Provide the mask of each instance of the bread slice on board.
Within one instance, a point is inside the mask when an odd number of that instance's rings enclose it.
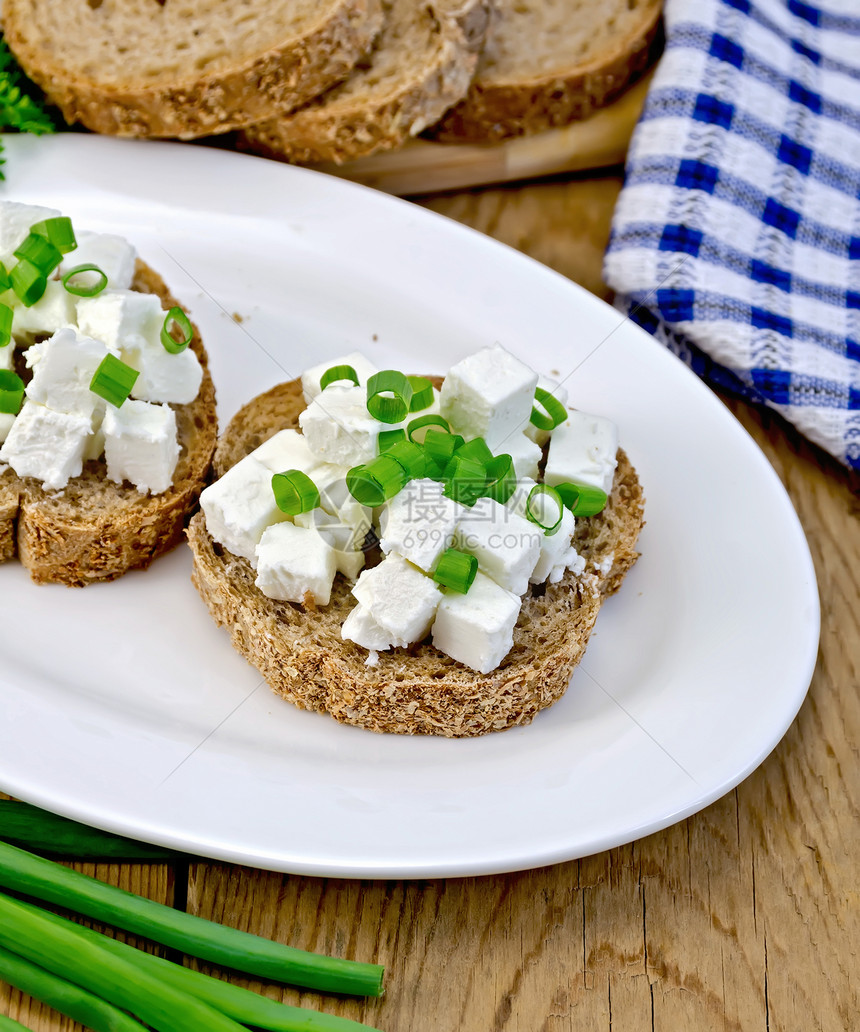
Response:
[[[651,63],[657,46],[662,0],[499,0],[472,84],[466,97],[448,112],[431,133],[435,139],[458,141],[489,141],[538,132],[579,120],[613,100]]]
[[[4,0],[2,9],[5,40],[28,75],[37,82],[70,123],[79,122],[96,132],[123,136],[192,138],[245,126],[302,104],[344,78],[370,45],[382,23],[381,0],[266,0],[262,3],[191,0]]]
[[[192,517],[187,533],[194,560],[192,579],[217,624],[227,629],[234,647],[259,670],[275,693],[301,708],[327,713],[339,721],[375,731],[455,737],[474,736],[526,723],[562,696],[585,649],[603,600],[615,591],[637,558],[636,543],[643,520],[643,494],[634,468],[622,451],[608,507],[598,516],[577,521],[575,545],[588,564],[580,577],[567,572],[560,582],[538,587],[524,600],[511,651],[495,671],[481,676],[426,643],[379,653],[376,665],[366,665],[367,651],[341,637],[341,625],[355,602],[348,583],[338,574],[329,605],[315,610],[265,597],[255,586],[255,574],[247,560],[233,555],[210,538],[201,512]],[[236,415],[220,438],[214,462],[214,474],[220,475],[281,428],[298,426],[298,416],[305,406],[299,381],[292,381],[255,398]]]
[[[59,583],[81,587],[96,581],[115,579],[132,569],[144,567],[181,541],[186,522],[206,481],[217,437],[215,394],[204,347],[196,328],[191,344],[203,368],[203,379],[195,401],[184,405],[171,405],[176,414],[178,439],[182,448],[171,488],[159,495],[142,494],[133,487],[106,479],[104,460],[86,462],[81,476],[72,478],[61,492],[46,490],[35,478],[19,477],[8,466],[0,476],[0,560],[19,559],[36,583]],[[138,259],[132,289],[158,294],[165,309],[178,305],[159,275]]]
[[[478,62],[477,52],[487,31],[490,10],[488,0],[446,0],[435,4],[417,3],[413,0],[392,0],[384,27],[367,59],[343,82],[301,109],[248,128],[239,141],[241,147],[266,156],[300,162],[331,161],[338,164],[377,152],[394,149],[435,123],[452,105],[465,96]]]

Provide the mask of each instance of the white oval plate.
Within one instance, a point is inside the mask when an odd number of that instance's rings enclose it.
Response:
[[[19,797],[92,825],[206,856],[275,870],[325,876],[408,878],[499,873],[572,859],[636,839],[690,815],[740,783],[778,743],[804,699],[815,661],[820,616],[813,567],[798,520],[770,464],[716,397],[644,332],[571,282],[492,240],[403,201],[318,174],[207,147],[64,134],[53,138],[7,137],[4,197],[58,207],[81,228],[120,231],[160,273],[200,324],[211,358],[222,424],[251,396],[319,361],[358,348],[381,365],[439,374],[464,355],[497,340],[541,371],[565,377],[573,405],[614,418],[648,495],[640,561],[600,614],[589,648],[563,700],[525,727],[472,740],[380,736],[296,709],[275,697],[212,622],[189,581],[190,557],[184,545],[145,572],[81,590],[33,585],[15,562],[0,567],[0,788]]]

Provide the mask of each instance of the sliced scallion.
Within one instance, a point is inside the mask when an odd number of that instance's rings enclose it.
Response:
[[[567,419],[567,412],[563,404],[549,391],[539,387],[535,391],[535,401],[539,404],[532,407],[530,422],[540,430],[551,431]]]
[[[25,260],[20,260],[12,268],[9,275],[12,288],[19,299],[26,307],[30,307],[38,301],[44,294],[47,284],[47,277],[41,270],[31,263]]]
[[[407,377],[413,392],[409,407],[409,412],[417,412],[422,411],[427,408],[432,404],[434,399],[433,386],[430,380],[424,377],[411,375]]]
[[[0,413],[16,415],[20,410],[23,402],[25,387],[23,380],[12,370],[0,370]]]
[[[582,483],[566,482],[554,485],[566,506],[578,517],[588,517],[598,513],[604,509],[608,501],[608,495],[600,488]]]
[[[12,336],[13,310],[7,305],[0,303],[0,347],[4,347],[10,343]]]
[[[12,287],[10,275],[3,262],[0,262],[0,292],[4,292]]]
[[[417,417],[409,421],[406,428],[406,433],[409,439],[415,443],[419,444],[423,444],[427,433],[432,428],[436,427],[446,432],[450,433],[450,424],[441,415],[431,414]]]
[[[473,583],[478,570],[478,559],[473,555],[450,547],[441,555],[433,575],[435,581],[461,594],[466,594]]]
[[[501,454],[492,458],[486,465],[487,484],[484,494],[505,505],[516,489],[516,474],[511,455]]]
[[[118,408],[127,400],[140,373],[109,352],[98,366],[92,378],[89,389],[113,405]]]
[[[379,506],[399,492],[406,483],[407,475],[402,465],[384,452],[369,463],[354,467],[347,472],[346,481],[349,492],[359,502],[369,507]]]
[[[47,237],[31,231],[13,253],[19,260],[28,262],[34,266],[46,277],[62,262],[62,253]]]
[[[395,370],[385,370],[371,376],[367,382],[367,410],[376,419],[389,424],[403,421],[408,414],[413,392],[409,379],[402,372]]]
[[[63,254],[68,253],[78,247],[71,221],[67,216],[59,216],[47,219],[32,225],[30,232],[44,237]]]
[[[493,454],[483,438],[477,437],[466,442],[457,449],[457,454],[481,463],[485,465],[493,459]]]
[[[464,439],[461,435],[452,433],[448,430],[441,430],[427,429],[424,439],[424,447],[427,453],[440,468],[444,469],[450,461],[457,450],[464,443]]]
[[[387,451],[394,445],[407,440],[406,430],[400,428],[390,430],[380,431],[377,440],[377,449],[380,454]]]
[[[442,492],[448,497],[463,504],[471,507],[475,502],[485,491],[488,479],[485,466],[481,463],[455,453],[444,470],[445,487]]]
[[[62,278],[61,282],[68,293],[81,297],[92,297],[98,295],[106,288],[108,281],[108,276],[100,267],[93,263],[84,263],[71,268]]]
[[[286,471],[273,474],[271,482],[276,504],[281,511],[293,516],[312,510],[320,504],[320,494],[315,484],[307,474],[297,469],[291,469]]]
[[[541,483],[534,486],[529,493],[526,503],[525,512],[526,518],[543,529],[547,536],[551,536],[557,532],[560,526],[565,506],[560,493],[557,489],[549,485]]]
[[[173,306],[166,314],[160,333],[161,342],[166,351],[172,354],[177,354],[185,350],[192,341],[194,330],[188,315],[178,306]],[[179,337],[174,336],[174,329],[178,331]]]
[[[324,372],[320,379],[320,391],[324,390],[329,384],[344,381],[351,381],[354,385],[359,386],[359,381],[358,376],[354,368],[347,364],[339,364],[331,367]]]
[[[424,450],[418,445],[408,440],[404,440],[396,443],[386,450],[386,454],[401,464],[408,479],[416,479],[424,476],[427,468],[427,458]]]

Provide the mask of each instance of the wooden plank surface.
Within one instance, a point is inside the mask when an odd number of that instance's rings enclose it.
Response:
[[[192,911],[296,945],[386,964],[386,996],[378,1001],[339,1000],[265,985],[267,995],[360,1020],[388,1032],[844,1032],[857,1028],[860,1011],[858,875],[860,871],[860,501],[849,474],[808,445],[773,415],[726,401],[770,459],[789,491],[809,540],[820,585],[822,632],[819,660],[807,700],[782,742],[748,779],[709,808],[658,834],[582,860],[506,876],[411,882],[360,882],[287,876],[216,863],[193,863],[188,870],[187,907]],[[423,198],[421,203],[517,247],[606,297],[599,264],[620,179],[618,172],[596,180],[575,178]],[[99,870],[100,877],[170,900],[170,869],[110,866]],[[77,1028],[24,1002],[0,986],[0,1012],[21,1018],[36,1032]]]

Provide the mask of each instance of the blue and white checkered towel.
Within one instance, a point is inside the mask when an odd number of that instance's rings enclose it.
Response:
[[[793,0],[665,0],[666,46],[630,147],[625,182],[615,212],[604,272],[620,306],[712,383],[774,407],[808,437],[852,469],[860,469],[860,0],[831,0],[827,8]]]

